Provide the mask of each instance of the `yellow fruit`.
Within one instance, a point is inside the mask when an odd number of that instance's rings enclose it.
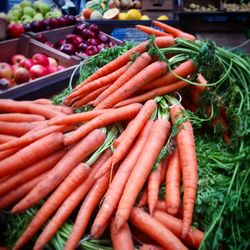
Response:
[[[127,20],[127,13],[122,12],[124,13],[119,13],[118,19],[121,20]]]
[[[141,20],[150,20],[150,19],[147,15],[143,15],[141,18]]]
[[[118,8],[111,8],[113,9],[108,9],[103,15],[103,19],[117,19],[120,11],[119,10]]]
[[[140,11],[135,9],[130,9],[127,13],[127,20],[141,20],[142,15]]]
[[[169,19],[168,16],[164,15],[162,15],[158,17],[157,20],[168,20]]]

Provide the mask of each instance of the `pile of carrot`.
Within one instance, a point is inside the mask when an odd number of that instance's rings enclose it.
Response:
[[[197,69],[191,59],[181,62],[170,72],[167,63],[158,59],[147,51],[148,42],[144,42],[133,48],[98,70],[76,87],[66,98],[63,105],[53,105],[49,99],[40,99],[33,101],[0,100],[0,209],[9,209],[13,213],[21,213],[32,207],[42,203],[41,207],[12,249],[25,249],[25,245],[42,229],[34,245],[35,250],[43,249],[74,211],[76,215],[72,232],[64,249],[76,249],[81,239],[87,234],[96,239],[100,238],[107,229],[109,231],[114,249],[135,249],[135,245],[140,245],[140,249],[198,249],[204,235],[202,231],[192,228],[198,180],[198,171],[192,122],[184,117],[185,107],[173,96],[164,95],[186,88],[190,99],[194,107],[198,105],[200,94],[206,90],[206,80],[199,74],[196,82],[201,86],[189,86],[188,81],[180,80],[177,76],[188,79]],[[157,36],[153,42],[161,49],[175,44],[174,36],[194,40],[193,36],[155,21],[155,25],[163,30],[160,34],[138,25],[139,29]],[[104,128],[114,127],[119,122],[124,129],[107,145],[108,132]],[[74,113],[75,109],[90,104],[94,109],[81,113]],[[132,55],[137,55],[134,61],[130,62]],[[160,194],[165,186],[164,198]],[[158,100],[154,98],[158,96],[165,96]],[[177,127],[178,133],[172,133]]]

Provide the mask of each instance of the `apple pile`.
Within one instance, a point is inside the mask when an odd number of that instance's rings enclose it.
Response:
[[[5,62],[0,62],[0,90],[5,90],[19,84],[25,83],[43,76],[59,71],[64,69],[64,67],[58,64],[58,62],[55,58],[46,56],[46,55],[41,53],[37,53],[32,56],[32,58],[28,58],[21,54],[14,55],[10,58],[9,63]]]
[[[58,40],[57,42],[53,43],[46,38],[46,36],[39,34],[36,35],[35,39],[39,41],[57,49],[69,55],[78,55],[84,57],[92,56],[107,48],[116,46],[116,44],[110,40],[108,36],[100,31],[98,26],[94,24],[78,23],[75,28],[74,33],[66,35],[67,36],[63,38]]]

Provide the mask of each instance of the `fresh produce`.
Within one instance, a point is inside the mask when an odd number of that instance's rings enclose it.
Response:
[[[85,23],[78,23],[75,28],[72,34],[68,34],[65,38],[60,39],[54,43],[46,38],[46,36],[39,34],[36,37],[36,39],[44,43],[49,42],[49,46],[54,47],[59,50],[69,55],[77,55],[85,57],[92,56],[97,54],[101,51],[109,47],[113,47],[115,45],[106,34],[102,33],[97,25],[93,24],[90,25]]]
[[[194,3],[190,3],[187,8],[186,6],[184,9],[186,11],[192,11],[209,12],[218,11],[218,7],[217,9],[214,5],[210,4],[207,4],[207,6]]]
[[[7,30],[7,34],[8,34],[10,38],[17,38],[21,36],[22,33],[23,35],[24,31],[24,27],[20,24],[16,23],[12,23],[8,25]]]
[[[29,165],[11,160],[41,146],[43,142],[57,135],[56,148],[49,153],[41,149],[45,157],[51,157],[57,152],[65,151],[51,170],[45,168],[43,172],[32,176],[21,184],[21,193],[14,197],[10,187],[0,198],[1,207],[10,212],[2,214],[6,231],[4,238],[11,249],[19,249],[29,246],[34,249],[49,247],[59,249],[73,249],[77,246],[81,249],[100,249],[120,248],[119,242],[123,242],[121,248],[144,249],[150,247],[169,249],[248,249],[250,245],[249,236],[249,228],[246,222],[249,215],[249,150],[249,57],[220,47],[212,42],[178,38],[184,34],[176,29],[169,29],[176,38],[169,36],[152,38],[144,43],[136,45],[126,44],[105,50],[81,63],[80,77],[73,89],[71,82],[68,88],[53,99],[57,105],[52,105],[49,100],[22,101],[0,100],[0,110],[6,119],[7,114],[20,112],[43,116],[45,120],[33,122],[33,129],[16,139],[14,130],[6,130],[4,123],[18,123],[10,120],[1,122],[4,142],[0,148],[1,165],[0,174],[0,185],[11,182],[12,177],[16,179],[14,169],[18,169],[32,173],[43,160],[41,156],[25,158]],[[89,95],[86,86],[96,84],[99,79],[113,79],[113,83],[124,77],[113,78],[113,73],[124,69],[133,76],[102,101],[104,101],[115,93],[121,93],[120,108],[116,107],[116,103],[109,102],[110,108],[97,108],[93,105],[95,101],[112,83],[105,85],[96,85],[99,95],[92,95],[92,99],[75,109],[73,104]],[[79,162],[90,168],[85,181],[78,183],[69,182],[79,168]],[[156,70],[155,65],[164,65],[165,69],[158,68],[158,79],[152,78],[150,83],[137,83],[139,75],[143,74],[150,78],[151,71],[144,70],[149,67]],[[155,59],[147,61],[146,66],[135,72],[134,65],[140,65],[141,57]],[[139,86],[135,91],[124,87],[128,82],[130,87]],[[173,189],[172,194],[166,193],[169,184]],[[59,198],[57,203],[50,203],[54,196]],[[121,104],[133,98],[132,104]],[[159,88],[168,88],[165,92],[159,92]],[[9,193],[11,198],[10,202],[6,202]],[[79,152],[90,152],[83,156]],[[138,103],[138,97],[145,96]],[[12,212],[22,212],[21,216]],[[30,137],[34,141],[25,140]],[[179,161],[174,157],[177,153]],[[42,137],[36,135],[45,133]],[[225,122],[223,126],[221,116]],[[53,213],[49,221],[50,212]],[[73,108],[76,114],[71,113]],[[94,144],[94,148],[88,149]]]
[[[57,60],[55,58],[49,57],[44,54],[40,53],[36,53],[31,58],[27,58],[21,54],[16,54],[12,56],[9,61],[11,63],[3,62],[0,63],[0,79],[4,81],[0,89],[5,90],[16,85],[17,85],[29,82],[33,80],[64,69],[64,67],[58,64]]]

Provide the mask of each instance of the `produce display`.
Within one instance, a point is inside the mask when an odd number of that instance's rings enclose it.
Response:
[[[102,33],[97,25],[93,24],[90,25],[86,23],[78,23],[75,28],[72,34],[68,34],[65,38],[60,39],[57,41],[49,41],[45,35],[41,34],[37,34],[35,38],[37,40],[57,49],[69,55],[78,55],[84,57],[86,57],[98,54],[101,51],[107,48],[117,46],[106,34]]]
[[[223,4],[224,8],[224,10],[228,11],[229,12],[245,11],[250,11],[250,2],[246,3],[238,3],[240,4],[234,3],[225,3]]]
[[[55,58],[46,56],[45,54],[40,53],[36,53],[30,58],[26,57],[22,54],[18,54],[11,56],[9,62],[0,62],[0,91],[10,88],[23,83],[26,83],[33,80],[64,69],[64,66],[58,64],[58,62]]]
[[[206,6],[199,4],[194,3],[190,3],[189,6],[184,8],[184,11],[200,11],[209,12],[218,11],[218,7],[217,9],[214,5],[210,4],[206,4],[208,5]]]
[[[0,100],[0,197],[1,221],[6,245],[12,249],[101,249],[105,250],[144,249],[246,249],[250,247],[248,219],[250,215],[249,202],[250,189],[249,182],[249,142],[250,104],[249,87],[250,57],[242,53],[227,50],[210,41],[200,41],[190,34],[155,20],[154,25],[162,31],[144,26],[136,26],[151,36],[149,40],[138,44],[129,43],[104,50],[80,64],[80,76],[74,86],[72,80],[67,89],[50,99],[28,101]]]

